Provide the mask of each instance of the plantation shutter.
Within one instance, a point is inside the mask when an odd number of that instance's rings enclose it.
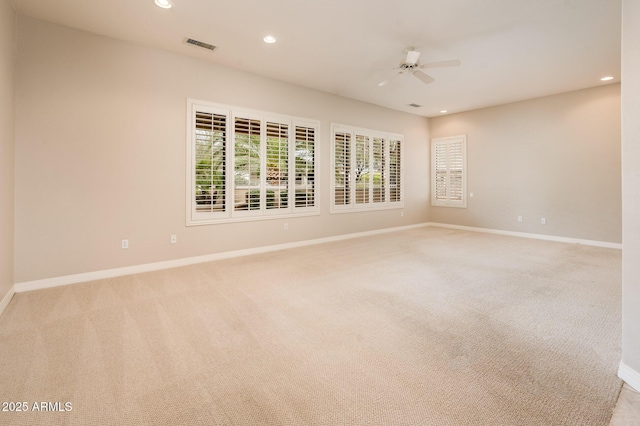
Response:
[[[464,189],[463,184],[463,173],[464,155],[462,143],[461,141],[449,144],[448,160],[449,164],[449,187],[448,196],[449,202],[458,203],[462,203],[463,199],[463,193]]]
[[[226,178],[227,158],[226,154],[227,134],[227,115],[196,108],[194,112],[194,158],[195,162],[192,193],[195,214],[203,213],[226,212],[226,203],[227,191]]]
[[[466,207],[466,136],[456,136],[456,137],[436,139],[432,140],[432,204],[436,206]]]
[[[289,187],[289,126],[285,124],[273,122],[267,122],[266,127],[266,209],[283,209],[288,207]]]
[[[234,120],[234,211],[253,210],[259,210],[261,203],[261,187],[260,183],[261,169],[261,120],[237,117]]]
[[[349,205],[351,202],[351,187],[350,183],[351,175],[351,134],[344,132],[335,132],[334,141],[334,184],[335,189],[334,200],[334,205]]]
[[[309,207],[315,206],[315,137],[316,132],[315,128],[299,125],[298,124],[295,128],[295,200],[294,207],[297,209]]]
[[[354,164],[356,192],[355,200],[356,204],[362,204],[369,203],[370,177],[369,168],[370,170],[370,140],[367,136],[356,134],[355,139],[355,166]]]
[[[372,166],[371,170],[372,180],[373,197],[372,201],[375,203],[382,203],[386,201],[385,193],[384,189],[386,176],[385,169],[385,161],[386,157],[384,152],[385,146],[385,140],[382,138],[374,137],[372,147]]]
[[[401,179],[402,177],[401,168],[402,170],[401,157],[402,142],[399,140],[389,140],[389,202],[402,202],[402,184]]]
[[[447,192],[448,182],[447,177],[448,165],[447,150],[448,146],[445,142],[434,144],[432,157],[434,157],[433,163],[435,188],[433,192],[434,204],[446,203],[447,199]]]
[[[343,212],[386,209],[403,207],[402,174],[403,140],[401,135],[339,125],[332,125],[332,171],[333,175],[332,202],[331,208],[332,212]]]
[[[239,108],[187,99],[187,120],[189,127],[186,140],[187,144],[186,192],[187,226],[205,224],[265,219],[290,215],[305,216],[320,214],[317,203],[317,171],[316,162],[318,154],[316,140],[319,130],[319,121]]]

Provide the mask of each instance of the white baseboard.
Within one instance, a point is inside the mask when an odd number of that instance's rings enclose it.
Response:
[[[15,290],[15,286],[12,286],[4,297],[0,303],[0,317],[4,311],[9,304],[16,291]]]
[[[622,249],[622,244],[618,243],[604,242],[600,241],[571,238],[538,234],[528,233],[509,231],[490,229],[448,224],[440,223],[430,222],[426,224],[430,226],[446,228],[479,232],[503,235],[551,241],[576,244],[580,244],[599,247],[619,249]]]
[[[225,259],[269,252],[349,239],[384,233],[429,226],[455,229],[537,239],[569,243],[573,243],[603,247],[621,249],[621,244],[526,233],[472,227],[431,222],[419,224],[368,231],[282,244],[232,251],[172,260],[90,272],[17,283],[12,291],[22,292],[54,287],[121,276],[154,271]]]
[[[213,254],[131,266],[64,276],[17,283],[15,285],[15,292],[22,292],[55,287],[72,284],[127,275],[154,271],[237,257],[301,247],[310,245],[337,241],[384,233],[399,231],[428,226],[424,223],[420,224],[354,233],[316,239],[247,249],[218,253]]]
[[[618,377],[619,377],[636,391],[640,392],[640,373],[634,370],[622,362],[621,361],[618,372]]]

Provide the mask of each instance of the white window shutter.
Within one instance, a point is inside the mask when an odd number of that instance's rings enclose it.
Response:
[[[389,142],[389,203],[402,203],[403,200],[402,195],[402,189],[403,185],[402,178],[402,156],[403,142],[398,139],[391,139]]]
[[[294,171],[295,175],[294,208],[298,210],[313,208],[316,203],[316,198],[315,194],[316,188],[316,172],[315,168],[316,160],[316,128],[303,124],[295,124],[295,143],[294,152],[295,158]]]
[[[466,176],[467,172],[466,168],[466,135],[452,137],[432,139],[432,171],[431,175],[432,181],[432,205],[437,206],[460,207],[466,207]]]
[[[403,207],[402,175],[403,135],[389,133],[337,124],[332,124],[332,166],[331,170],[333,175],[331,213],[340,213],[399,208]]]
[[[188,199],[187,206],[187,218],[191,221],[218,219],[223,219],[229,216],[229,208],[228,199],[229,187],[225,172],[228,166],[229,142],[228,138],[229,116],[228,110],[192,103],[188,109],[190,125],[189,139],[191,140],[187,150],[188,171],[187,188]]]
[[[261,133],[262,125],[261,120],[250,117],[236,116],[234,120],[234,156],[233,160],[234,168],[234,212],[245,211],[259,212],[261,208],[262,195],[261,186],[261,163],[262,153]]]
[[[351,204],[351,169],[352,165],[351,146],[351,133],[336,131],[334,134],[334,187],[334,205],[339,206],[343,206]]]
[[[368,136],[356,134],[354,163],[355,183],[356,194],[355,199],[356,204],[366,204],[370,202],[370,196],[369,191],[371,186],[370,183],[370,139]]]
[[[373,195],[373,203],[382,203],[386,202],[385,187],[389,184],[385,184],[387,175],[385,169],[387,157],[385,154],[385,142],[384,138],[374,137],[372,147],[372,157],[371,180]]]
[[[319,121],[239,108],[187,99],[187,118],[190,125],[187,134],[187,225],[197,225],[262,219],[277,217],[318,215],[319,211],[316,199],[317,151],[316,140],[319,129]]]
[[[290,187],[289,170],[289,124],[268,121],[266,125],[266,174],[265,178],[266,184],[266,210],[277,210],[288,209],[289,205],[289,191]]]

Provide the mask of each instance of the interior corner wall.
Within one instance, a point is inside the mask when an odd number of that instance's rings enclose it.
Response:
[[[429,123],[426,118],[388,109],[222,67],[206,61],[88,33],[19,15],[16,99],[16,171],[15,282],[18,283],[259,247],[423,223],[427,220]],[[185,223],[186,125],[186,98],[321,120],[318,171],[320,215],[316,216],[187,227]],[[329,215],[330,161],[330,124],[334,122],[405,135],[404,194],[404,216],[397,210]],[[120,249],[120,240],[129,238],[129,250]],[[172,234],[178,235],[178,244],[169,244]],[[288,222],[288,231],[283,230],[283,222]]]
[[[15,155],[14,151],[15,87],[14,73],[15,65],[15,46],[16,42],[15,31],[15,13],[10,0],[0,0],[0,237],[0,302],[8,294],[14,283],[14,169]]]
[[[436,138],[462,134],[467,134],[468,190],[475,197],[467,199],[467,208],[430,207],[429,221],[457,225],[613,243],[621,243],[621,165],[620,84],[610,84],[598,87],[434,118],[430,122],[431,137]],[[546,218],[546,224],[541,224],[541,218]],[[523,222],[518,222],[518,216],[522,216]]]
[[[640,3],[635,0],[623,0],[622,29],[622,142],[623,162],[622,166],[623,212],[623,274],[622,297],[622,363],[634,372],[632,385],[640,392],[640,309],[640,232]]]

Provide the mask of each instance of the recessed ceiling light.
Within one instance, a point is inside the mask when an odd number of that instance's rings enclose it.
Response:
[[[154,3],[158,6],[162,8],[168,9],[172,7],[172,4],[170,0],[154,0]]]
[[[446,110],[441,110],[440,113],[443,114],[449,112]]]
[[[607,76],[602,78],[601,77],[601,81],[609,81],[614,79],[614,77],[612,76]]]
[[[276,42],[276,38],[270,35],[268,35],[263,38],[263,42],[271,44]]]

